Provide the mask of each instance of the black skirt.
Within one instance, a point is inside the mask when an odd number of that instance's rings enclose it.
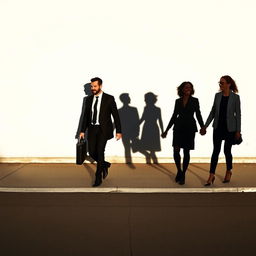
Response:
[[[194,148],[194,146],[195,132],[193,132],[189,131],[189,132],[173,130],[173,141],[172,145],[173,147],[177,147],[186,149],[193,150]]]

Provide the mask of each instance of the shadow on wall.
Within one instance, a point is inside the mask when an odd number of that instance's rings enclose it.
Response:
[[[86,101],[87,97],[91,95],[92,95],[91,88],[91,83],[86,83],[85,85],[84,83],[84,87],[85,97],[83,99],[82,109],[81,112],[78,125],[77,131],[75,137],[77,139],[79,138],[79,134],[80,134],[83,121],[83,116],[85,111]],[[90,161],[92,164],[94,161],[91,157],[86,154],[86,160]],[[86,131],[85,135],[86,143],[87,141],[87,133]],[[88,142],[87,144],[87,148],[86,152],[88,152]]]
[[[157,101],[157,96],[151,92],[147,92],[144,97],[146,105],[141,118],[139,118],[138,112],[137,108],[129,106],[131,101],[130,97],[128,93],[122,93],[119,97],[123,105],[118,111],[120,116],[122,127],[122,141],[124,146],[126,163],[132,165],[132,153],[139,152],[145,156],[146,163],[150,164],[151,162],[158,163],[156,152],[161,151],[160,136],[160,128],[163,133],[163,124],[161,114],[161,108],[154,106]],[[141,138],[139,138],[140,131],[140,127],[143,123]]]
[[[79,121],[77,131],[75,137],[77,140],[79,137],[79,135],[81,131],[81,127],[83,122],[83,115],[85,110],[86,100],[88,96],[92,95],[91,89],[91,85],[90,83],[87,83],[85,84],[84,85],[85,98],[84,96],[83,100],[82,108]]]

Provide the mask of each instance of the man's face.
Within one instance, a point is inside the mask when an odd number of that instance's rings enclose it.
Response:
[[[93,94],[94,95],[98,95],[101,91],[102,85],[100,85],[99,86],[98,81],[94,81],[96,82],[91,82],[91,91]]]

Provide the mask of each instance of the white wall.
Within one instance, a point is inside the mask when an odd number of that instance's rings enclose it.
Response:
[[[176,88],[182,81],[189,80],[194,84],[196,92],[194,96],[199,98],[203,117],[206,118],[211,108],[214,95],[218,89],[219,77],[228,73],[236,80],[240,93],[242,105],[242,129],[244,143],[233,148],[233,155],[237,157],[256,157],[255,143],[256,139],[254,115],[255,109],[255,97],[253,93],[256,53],[255,12],[256,2],[252,0],[152,0],[44,0],[0,0],[1,45],[0,50],[0,84],[1,88],[0,109],[1,120],[0,131],[0,157],[72,157],[75,153],[75,142],[74,138],[79,118],[83,94],[83,85],[95,76],[103,77],[104,91],[114,95],[120,108],[119,95],[124,92],[129,93],[132,100],[131,105],[137,107],[141,115],[144,107],[144,94],[151,91],[159,96],[157,104],[161,109],[165,128],[173,111],[174,102],[177,97]],[[212,128],[205,137],[196,136],[196,150],[192,152],[192,157],[209,157],[212,150]],[[123,156],[122,142],[109,141],[107,149],[107,156]],[[162,141],[162,151],[157,154],[158,158],[172,156],[171,147],[172,134],[170,131],[168,138]]]

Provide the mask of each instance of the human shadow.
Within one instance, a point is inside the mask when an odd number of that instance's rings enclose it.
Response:
[[[0,176],[0,181],[1,181],[17,172],[24,167],[28,165],[30,165],[30,163],[27,163],[23,164],[19,164],[18,167],[17,167],[13,170],[3,176]]]
[[[157,102],[157,95],[151,92],[149,92],[144,95],[144,97],[146,105],[143,112],[142,116],[139,122],[140,126],[144,121],[140,142],[140,151],[144,154],[146,159],[146,163],[150,164],[152,160],[154,164],[158,164],[158,160],[156,154],[157,151],[161,151],[160,134],[159,126],[161,130],[161,133],[163,133],[163,124],[161,114],[161,109],[154,104]]]
[[[92,180],[94,180],[95,176],[95,172],[93,168],[92,168],[90,164],[86,164],[84,163],[83,165],[84,167],[88,172]]]
[[[202,185],[204,185],[206,180],[201,177],[198,173],[194,171],[190,168],[188,168],[187,171],[188,171],[192,174],[199,180]]]
[[[209,174],[209,170],[201,167],[202,166],[195,165],[197,164],[191,163],[193,164],[189,164],[192,166],[205,172],[208,174]],[[222,176],[218,174],[216,174],[214,175],[220,179],[222,178]]]
[[[123,105],[118,111],[122,127],[122,141],[124,148],[125,152],[125,162],[128,166],[129,167],[134,169],[135,167],[132,162],[132,152],[134,153],[140,150],[138,145],[139,141],[138,137],[140,132],[139,123],[139,116],[137,108],[129,106],[129,105],[131,101],[130,97],[128,93],[122,93],[119,97],[120,101],[124,104]]]
[[[84,89],[85,97],[83,99],[82,109],[81,112],[78,125],[77,131],[75,137],[77,140],[79,137],[80,132],[81,134],[82,125],[84,121],[83,119],[86,105],[86,101],[88,96],[92,95],[91,88],[91,84],[89,83],[84,84]],[[92,163],[95,161],[87,154],[88,150],[87,133],[86,131],[85,135],[86,145],[87,145],[86,154],[85,160],[86,160]]]
[[[85,85],[84,83],[84,89],[85,97],[83,99],[82,109],[81,112],[78,125],[77,131],[75,137],[77,139],[79,138],[79,134],[80,134],[83,122],[83,118],[85,110],[86,102],[87,97],[91,95],[92,95],[91,89],[89,88],[91,88],[91,84],[90,83],[86,83]]]
[[[149,164],[149,166],[150,166],[160,172],[161,172],[167,176],[173,181],[175,180],[175,176],[176,176],[171,170],[162,165],[158,163],[156,164]]]

